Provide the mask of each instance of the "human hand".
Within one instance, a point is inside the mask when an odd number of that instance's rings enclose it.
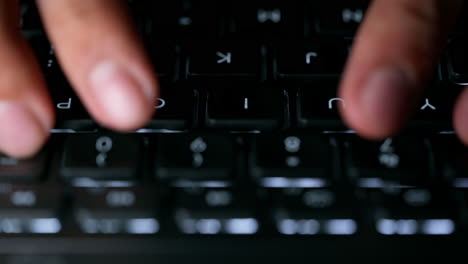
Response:
[[[54,47],[62,68],[80,98],[94,119],[106,127],[119,131],[131,131],[144,125],[153,115],[155,101],[158,96],[158,85],[149,60],[127,14],[122,1],[110,0],[37,0],[37,4],[48,35]],[[20,18],[18,1],[2,0],[0,6],[0,152],[17,157],[26,157],[35,153],[46,140],[54,123],[54,112],[45,82],[31,49],[19,31]]]
[[[448,32],[454,23],[463,0],[375,0],[360,30],[344,75],[339,95],[347,102],[346,109],[342,109],[343,116],[348,125],[362,136],[372,139],[382,139],[395,134],[401,129],[420,96],[425,82],[429,79]],[[121,3],[114,0],[37,0],[50,39],[54,45],[63,70],[90,113],[95,119],[106,127],[120,131],[130,131],[142,126],[152,115],[154,101],[157,96],[158,86],[148,59]],[[27,156],[35,152],[47,138],[49,129],[53,126],[53,111],[44,81],[30,49],[18,31],[19,16],[17,1],[0,1],[0,39],[6,39],[0,43],[0,123],[14,125],[3,125],[0,129],[0,152],[19,157]],[[461,95],[455,111],[455,128],[464,142],[468,144],[468,123],[463,122],[464,115],[468,113],[468,91]]]
[[[425,87],[433,72],[441,51],[445,44],[448,34],[455,22],[462,5],[463,0],[374,0],[359,31],[343,77],[339,93],[339,97],[346,101],[346,108],[341,109],[342,115],[347,124],[360,135],[372,140],[381,140],[394,135],[400,131],[410,117],[418,103]],[[464,143],[468,145],[468,89],[462,93],[455,106],[454,117],[454,126],[458,135]]]

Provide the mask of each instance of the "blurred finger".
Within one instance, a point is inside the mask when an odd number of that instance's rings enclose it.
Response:
[[[47,30],[58,55],[62,67],[83,102],[94,117],[102,124],[110,128],[123,131],[134,130],[144,125],[153,115],[155,101],[157,97],[157,83],[150,63],[144,51],[142,44],[130,22],[122,1],[112,0],[38,0],[37,2]]]
[[[342,109],[343,117],[350,127],[365,137],[372,139],[381,139],[394,135],[402,128],[414,109],[425,85],[432,73],[448,31],[454,23],[462,0],[375,0],[370,8],[358,35],[340,87],[340,95],[346,102],[346,109]]]
[[[6,154],[17,157],[26,157],[35,153],[42,145],[47,138],[49,130],[53,127],[53,112],[42,75],[39,67],[30,48],[19,32],[19,14],[17,1],[0,1],[0,125],[0,151]]]

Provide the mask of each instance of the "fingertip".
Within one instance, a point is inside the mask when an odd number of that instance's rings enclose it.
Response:
[[[112,61],[106,61],[97,64],[91,72],[89,77],[90,89],[97,103],[98,112],[94,113],[99,122],[105,126],[112,129],[124,132],[134,130],[144,125],[151,117],[154,111],[154,101],[156,100],[157,92],[156,85],[147,78],[144,81],[141,76],[136,74],[126,66],[117,63]]]
[[[377,126],[371,123],[366,119],[359,114],[359,110],[343,110],[342,115],[344,121],[350,130],[355,131],[359,136],[368,140],[375,141],[380,141],[388,137],[397,132],[381,126]]]
[[[360,136],[368,140],[375,141],[380,141],[397,134],[399,130],[399,128],[393,125],[387,123],[383,123],[377,124],[370,121],[371,120],[360,113],[359,109],[355,108],[352,110],[342,110],[341,114],[344,121],[350,130],[354,131]],[[348,109],[353,107],[347,107]]]
[[[342,112],[343,118],[348,125],[362,136],[371,139],[381,139],[395,135],[403,128],[414,112],[419,97],[422,93],[424,85],[431,77],[433,66],[437,61],[440,50],[446,41],[445,37],[457,13],[458,1],[444,4],[448,8],[440,8],[442,3],[436,0],[407,1],[403,0],[394,1],[376,0],[367,11],[366,18],[361,26],[353,45],[353,49],[347,64],[340,93],[347,105]]]
[[[120,1],[74,1],[49,0],[37,2],[49,36],[65,73],[80,99],[94,119],[104,127],[121,132],[133,131],[145,125],[151,118],[154,112],[154,105],[158,95],[158,87],[153,68],[144,48],[140,37],[135,29],[131,24],[127,12]]]
[[[345,82],[340,90],[346,105],[342,110],[342,114],[345,121],[350,127],[362,136],[368,139],[375,140],[381,140],[394,135],[404,126],[417,99],[417,93],[415,87],[404,72],[395,67],[383,67],[368,74],[369,75],[360,82],[349,83]]]
[[[104,127],[118,132],[125,133],[132,132],[141,128],[145,126],[149,121],[153,115],[154,111],[150,110],[151,111],[141,108],[131,110],[132,114],[128,114],[124,117],[120,118],[99,117],[99,116],[95,118],[98,123]]]
[[[453,124],[459,138],[465,145],[468,145],[468,88],[465,88],[465,89],[461,94],[458,99],[455,105],[454,112],[454,124]]]
[[[36,113],[25,104],[17,102],[0,102],[0,123],[4,124],[0,130],[0,151],[5,154],[17,158],[27,158],[32,156],[40,149],[47,139],[51,128],[49,123],[44,123],[42,118],[38,117]]]

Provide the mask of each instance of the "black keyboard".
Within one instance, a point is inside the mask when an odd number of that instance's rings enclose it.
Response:
[[[23,4],[22,30],[34,48],[50,87],[57,113],[57,124],[48,143],[37,157],[20,161],[0,155],[0,263],[183,263],[290,262],[332,263],[340,261],[392,263],[403,260],[449,259],[463,257],[468,235],[468,149],[458,141],[451,125],[452,104],[468,78],[467,33],[462,21],[451,37],[416,114],[401,135],[378,142],[365,141],[346,128],[337,111],[337,104],[346,104],[336,93],[338,82],[356,30],[366,10],[369,1],[347,1],[324,4],[320,1],[141,1],[127,1],[157,70],[161,84],[161,95],[156,106],[157,114],[144,128],[129,134],[117,134],[104,129],[91,119],[63,75],[41,25],[37,11],[30,0]]]

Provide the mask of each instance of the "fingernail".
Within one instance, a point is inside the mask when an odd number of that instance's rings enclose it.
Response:
[[[363,89],[361,102],[367,116],[375,125],[377,130],[378,129],[382,131],[388,130],[401,125],[402,121],[408,117],[412,108],[416,93],[415,92],[415,88],[403,71],[396,68],[385,68],[375,72],[371,75]]]
[[[118,123],[124,127],[132,127],[146,116],[148,106],[155,100],[155,95],[154,88],[144,83],[123,66],[112,62],[104,62],[97,65],[92,71],[90,77],[90,84],[100,105],[105,112],[107,117],[111,119],[114,124]]]
[[[42,123],[42,118],[37,117],[31,109],[22,103],[16,102],[0,102],[0,124],[2,124],[0,130],[0,151],[9,155],[17,157],[25,157],[34,153],[39,149],[47,137],[49,130],[48,124]]]

